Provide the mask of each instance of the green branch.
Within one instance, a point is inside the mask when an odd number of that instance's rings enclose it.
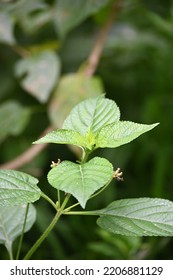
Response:
[[[52,230],[63,213],[63,211],[66,205],[67,204],[70,197],[70,194],[67,194],[67,195],[63,202],[61,207],[60,208],[57,212],[52,221],[44,232],[40,237],[35,243],[25,256],[24,259],[25,260],[27,260],[31,258],[31,257],[42,243]]]

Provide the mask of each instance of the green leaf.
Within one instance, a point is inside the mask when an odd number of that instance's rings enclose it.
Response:
[[[120,122],[113,123],[103,127],[100,131],[97,137],[96,142],[96,147],[102,147],[100,148],[107,147],[114,148],[125,144],[130,142],[141,135],[142,134],[152,129],[158,125],[160,123],[156,123],[151,125],[147,125],[135,123],[127,121],[118,121]]]
[[[4,244],[9,252],[11,252],[12,248],[12,244],[15,239],[22,233],[23,226],[25,215],[26,209],[26,205],[20,205],[16,206],[0,206],[0,244]],[[35,207],[31,204],[30,204],[27,217],[25,229],[25,232],[29,231],[36,219],[36,212]]]
[[[29,120],[31,112],[30,109],[23,107],[22,105],[15,101],[11,100],[11,101],[4,102],[0,107],[0,142],[4,140],[7,136],[12,135],[16,136],[17,135],[18,135],[23,131],[27,124]]]
[[[49,116],[52,123],[54,127],[56,127],[61,128],[64,121],[64,120],[73,108],[80,102],[88,98],[96,97],[100,94],[104,92],[104,90],[101,79],[97,77],[95,77],[87,78],[83,73],[79,72],[80,73],[73,73],[67,74],[61,77],[56,88],[50,103],[49,108]]]
[[[97,148],[102,148],[107,147],[114,148],[119,146],[130,142],[144,133],[154,128],[158,123],[150,125],[141,124],[125,121],[119,121],[120,116],[120,112],[118,107],[115,102],[104,97],[104,95],[100,95],[97,97],[88,99],[80,103],[74,107],[68,117],[65,119],[62,130],[58,130],[49,134],[34,143],[38,144],[41,143],[52,143],[71,144],[81,146],[86,150],[91,151]]]
[[[43,137],[38,140],[32,143],[35,144],[49,143],[64,144],[70,144],[80,146],[85,146],[85,141],[84,137],[83,137],[77,132],[72,130],[68,130],[63,129],[59,130],[56,130],[49,133]]]
[[[10,16],[6,13],[2,12],[0,12],[0,42],[6,43],[11,45],[15,44],[15,39],[13,33],[13,27],[14,23]]]
[[[37,179],[25,173],[19,171],[11,170],[5,170],[1,169],[0,172],[0,205],[18,205],[26,203],[30,203],[35,201],[39,199],[41,194],[41,190],[39,189],[37,185],[38,181]]]
[[[48,99],[50,94],[58,79],[60,72],[60,61],[56,53],[52,51],[43,51],[36,54],[33,54],[23,59],[18,61],[16,65],[16,76],[19,77],[25,75],[21,82],[22,87],[28,92],[38,99],[40,102],[45,103]]]
[[[113,167],[110,162],[103,158],[95,157],[88,162],[83,164],[79,164],[73,163],[69,161],[64,161],[57,166],[52,169],[48,174],[48,180],[51,185],[57,189],[71,194],[79,201],[80,205],[84,208],[87,201],[94,192],[101,188],[109,182],[113,177]]]
[[[115,102],[104,97],[104,95],[100,95],[99,97],[95,98],[88,99],[78,104],[71,112],[64,122],[63,127],[65,129],[69,129],[74,130],[78,132],[82,135],[85,136],[87,132],[91,131],[91,132],[95,134],[104,126],[113,122],[117,122],[119,120],[120,116],[120,112]]]
[[[72,0],[57,0],[56,3],[54,15],[54,19],[55,25],[59,31],[61,35],[66,35],[66,33],[72,29],[84,20],[89,16],[92,15],[97,12],[103,7],[107,5],[110,1],[111,0],[89,0],[85,1],[81,0],[77,0],[73,1],[73,5],[71,1]]]
[[[113,202],[107,207],[103,209],[98,211],[100,218],[98,218],[97,222],[100,227],[113,233],[118,234],[132,236],[173,236],[173,202],[164,199],[154,198],[137,198],[135,199],[124,199]]]

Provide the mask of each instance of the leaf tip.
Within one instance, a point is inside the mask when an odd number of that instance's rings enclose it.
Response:
[[[161,122],[156,122],[158,123],[154,123],[153,126],[154,127],[158,126],[160,123]]]
[[[157,123],[155,123],[148,126],[150,126],[150,130],[151,130],[160,124],[159,122]]]
[[[33,142],[31,143],[34,144],[40,144],[39,139]]]

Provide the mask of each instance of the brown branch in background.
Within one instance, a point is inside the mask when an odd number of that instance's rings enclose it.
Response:
[[[30,53],[28,50],[23,47],[22,47],[18,45],[14,45],[10,47],[12,48],[11,49],[17,54],[23,58],[27,57]]]
[[[86,71],[85,72],[87,77],[89,77],[93,76],[93,75],[96,70],[100,60],[103,50],[107,35],[114,21],[114,20],[120,9],[120,1],[122,0],[116,0],[114,3],[109,15],[105,23],[101,29],[99,33],[96,41],[87,61]],[[48,144],[42,144],[38,145],[34,145],[32,146],[17,157],[15,159],[0,165],[0,169],[18,169],[22,166],[28,163],[34,158],[43,150],[47,147]],[[39,138],[46,134],[50,131],[53,130],[53,127],[48,127],[42,134]],[[19,53],[25,57],[26,53],[21,52],[21,48]],[[18,54],[19,52],[19,48],[18,50]]]
[[[46,143],[47,144],[33,145],[28,149],[25,151],[20,155],[13,160],[12,160],[1,165],[0,164],[0,169],[18,169],[22,166],[28,163],[34,158],[43,150],[47,147],[48,144]],[[52,130],[53,128],[50,126],[41,134],[39,138],[40,138]]]
[[[85,70],[86,76],[90,77],[93,76],[94,72],[95,72],[99,63],[103,50],[106,39],[109,31],[114,21],[114,20],[118,13],[120,9],[120,0],[116,0],[113,5],[109,15],[108,16],[106,21],[99,33],[97,39],[93,48],[88,58],[87,63],[86,72]]]

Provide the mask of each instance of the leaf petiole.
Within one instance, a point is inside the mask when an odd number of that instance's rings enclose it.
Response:
[[[42,197],[46,200],[53,206],[56,211],[57,211],[57,206],[50,197],[48,197],[45,193],[41,192],[41,197]]]
[[[78,203],[76,203],[65,209],[63,210],[66,212],[68,212],[73,208],[79,205],[80,205],[79,201]]]
[[[61,195],[60,190],[57,190],[58,202],[58,208],[60,208],[61,204]]]
[[[71,211],[67,212],[64,210],[63,214],[68,215],[91,215],[89,216],[93,215],[98,216],[99,214],[95,211]]]

